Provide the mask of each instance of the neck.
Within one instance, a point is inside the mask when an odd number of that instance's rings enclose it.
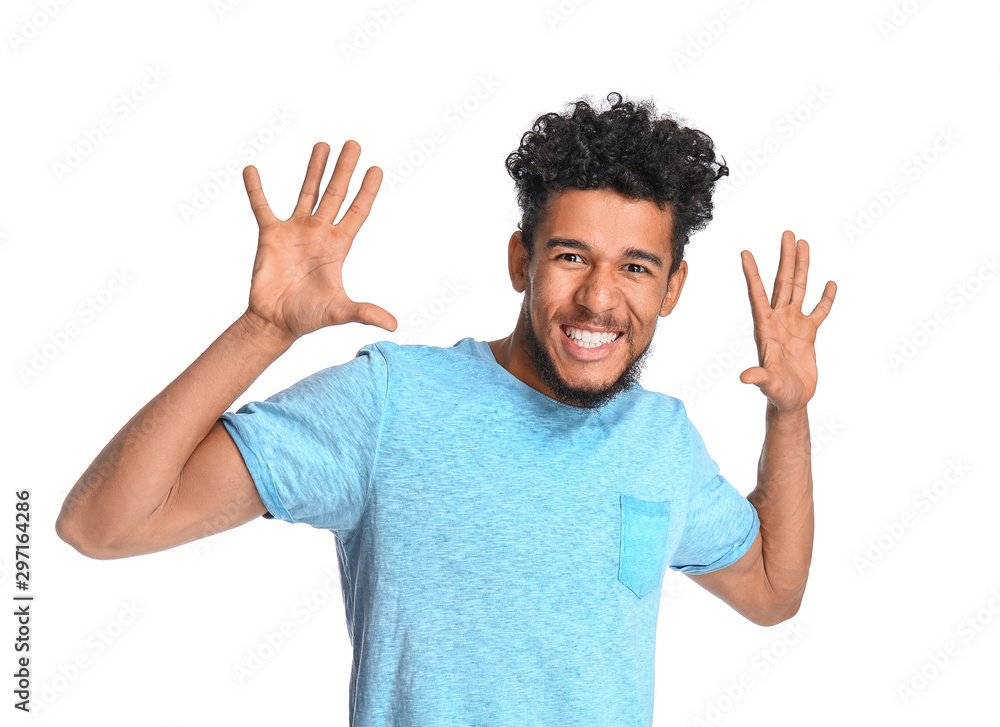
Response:
[[[551,389],[542,382],[538,376],[536,368],[529,353],[524,332],[523,317],[519,316],[515,328],[507,337],[488,342],[497,363],[514,376],[526,384],[546,395],[555,398]]]

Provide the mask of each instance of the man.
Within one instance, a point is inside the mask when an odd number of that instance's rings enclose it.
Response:
[[[507,162],[524,216],[507,249],[511,283],[525,298],[512,334],[490,343],[466,337],[450,348],[373,342],[344,364],[325,368],[266,400],[226,409],[297,338],[325,326],[357,321],[395,331],[396,319],[380,306],[350,300],[341,281],[342,264],[380,186],[381,171],[370,167],[348,212],[334,225],[361,150],[356,141],[345,142],[324,195],[319,190],[330,147],[315,145],[295,211],[282,222],[269,210],[255,167],[244,169],[244,181],[260,229],[248,308],[196,361],[134,417],[107,445],[68,495],[56,527],[62,538],[91,558],[115,558],[163,550],[246,522],[262,514],[334,532],[354,656],[350,689],[350,725],[648,725],[652,721],[654,644],[660,587],[666,566],[684,572],[753,622],[770,626],[792,616],[800,606],[811,556],[813,521],[807,403],[816,388],[815,333],[835,299],[832,280],[811,315],[802,314],[809,246],[786,231],[772,299],[768,301],[750,252],[742,253],[761,364],[740,374],[767,395],[767,429],[754,492],[744,499],[720,473],[679,399],[644,390],[636,381],[658,321],[675,307],[687,275],[682,251],[690,233],[711,220],[713,184],[725,173],[707,136],[618,97],[602,114],[580,100],[570,115],[542,115]]]

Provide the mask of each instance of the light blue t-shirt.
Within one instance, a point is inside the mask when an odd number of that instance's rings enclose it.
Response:
[[[636,386],[598,410],[568,406],[530,387],[498,364],[487,342],[465,337],[450,348],[382,342],[365,345],[351,361],[324,369],[261,402],[251,402],[221,418],[241,452],[266,508],[276,518],[329,530],[335,534],[348,627],[353,646],[349,715],[351,727],[458,727],[649,726],[653,715],[655,630],[664,568],[698,574],[729,566],[748,550],[759,530],[758,512],[722,475],[678,399]]]

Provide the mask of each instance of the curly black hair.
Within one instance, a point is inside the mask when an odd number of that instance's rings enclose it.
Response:
[[[673,215],[672,264],[667,278],[678,269],[690,234],[704,228],[712,218],[713,208],[712,195],[717,180],[730,173],[725,161],[717,162],[713,140],[702,131],[683,126],[667,114],[658,117],[652,101],[624,101],[621,94],[613,92],[606,96],[612,107],[598,114],[585,99],[576,101],[570,114],[545,113],[537,118],[529,131],[522,136],[519,149],[506,157],[506,168],[515,182],[522,217],[518,227],[522,232],[522,242],[530,258],[533,251],[533,236],[551,196],[567,188],[590,189],[609,188],[630,198],[653,201],[661,211],[669,204]]]

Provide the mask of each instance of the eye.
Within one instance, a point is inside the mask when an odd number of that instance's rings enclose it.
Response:
[[[629,270],[634,274],[641,275],[646,274],[650,274],[649,270],[643,266],[636,264],[626,264],[626,268],[637,268],[637,270]],[[581,257],[576,253],[564,253],[557,255],[556,259],[566,259],[571,257],[576,258]],[[567,260],[570,262],[576,262],[572,260]]]

